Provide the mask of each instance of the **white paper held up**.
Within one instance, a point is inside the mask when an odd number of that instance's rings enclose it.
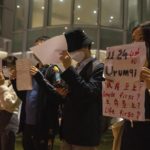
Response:
[[[29,59],[18,59],[16,62],[16,67],[17,75],[16,73],[17,78],[16,80],[17,88],[19,91],[24,90],[32,90],[32,77],[30,73],[31,63]]]
[[[53,37],[48,40],[44,42],[40,45],[32,47],[30,49],[33,53],[42,63],[42,64],[46,65],[44,64],[57,64],[61,63],[60,59],[58,58],[60,58],[60,54],[63,50],[67,50],[67,44],[66,39],[64,35],[61,35]]]

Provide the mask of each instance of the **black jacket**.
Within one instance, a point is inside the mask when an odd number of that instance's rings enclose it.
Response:
[[[48,68],[47,67],[41,69],[41,72],[43,72],[43,74],[39,72],[38,72],[34,77],[37,82],[39,86],[38,98],[37,101],[38,101],[37,108],[37,122],[36,124],[37,134],[40,139],[40,137],[42,138],[46,136],[53,137],[57,134],[59,128],[58,119],[58,108],[60,100],[61,97],[56,93],[55,92],[53,85],[48,82],[43,75],[46,71],[48,69],[50,69],[50,70],[47,77],[46,78],[50,80],[53,79],[53,84],[55,79],[56,78],[51,78],[55,76],[55,72],[52,72],[50,67]],[[21,132],[25,124],[26,113],[25,112],[26,95],[26,91],[18,91],[16,87],[16,81],[14,80],[13,82],[12,80],[13,86],[18,96],[22,101],[22,106],[20,122],[20,130]]]
[[[94,59],[88,63],[83,69],[79,75],[73,67],[69,67],[66,71],[62,73],[62,79],[68,84],[69,90],[70,91],[66,99],[64,106],[63,126],[62,129],[63,138],[70,144],[84,146],[96,146],[99,144],[101,133],[100,134],[101,129],[100,128],[101,120],[100,120],[102,113],[102,86],[103,76],[102,78],[103,72],[103,64],[99,63],[93,71],[93,65],[95,61]]]
[[[131,122],[129,120],[125,120],[125,124],[124,122],[122,137],[121,146],[120,150],[146,150],[150,149],[149,138],[150,140],[150,95],[147,89],[145,92],[145,115],[146,119],[149,119],[149,121],[133,121],[133,126],[131,126]]]

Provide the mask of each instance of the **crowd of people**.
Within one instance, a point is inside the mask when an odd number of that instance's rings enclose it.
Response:
[[[22,132],[22,144],[24,150],[52,150],[55,138],[58,134],[62,142],[60,149],[63,150],[98,150],[102,133],[101,127],[103,123],[102,112],[102,82],[105,80],[103,74],[104,64],[100,63],[97,59],[92,57],[90,52],[92,44],[92,40],[79,28],[70,30],[64,34],[67,43],[68,49],[60,53],[60,60],[66,70],[61,71],[57,65],[51,64],[44,65],[35,57],[39,63],[35,66],[31,66],[30,72],[32,77],[32,83],[33,87],[32,90],[22,91],[18,91],[16,84],[16,62],[17,58],[13,56],[8,56],[2,60],[2,70],[0,70],[0,150],[15,150],[15,134]],[[143,66],[140,78],[147,83],[145,103],[146,112],[145,110],[146,121],[142,122],[138,121],[133,122],[133,128],[129,120],[125,120],[121,141],[120,150],[145,150],[149,148],[150,130],[150,97],[148,89],[150,88],[150,22],[139,25],[135,28],[132,33],[133,40],[136,42],[145,41],[147,50],[147,58],[145,61],[145,66]],[[49,37],[44,36],[35,40],[35,45],[38,45],[46,41]],[[73,59],[77,62],[76,66],[73,65]]]

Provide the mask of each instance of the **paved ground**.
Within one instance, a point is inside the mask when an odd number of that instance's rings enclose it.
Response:
[[[110,129],[109,128],[103,136],[101,142],[100,149],[98,150],[111,150],[112,148],[112,142],[113,138],[112,137],[112,133]],[[21,136],[18,136],[16,142],[16,150],[24,150],[22,149],[21,140]],[[56,139],[54,147],[54,150],[59,150],[60,142],[60,140],[58,139]]]

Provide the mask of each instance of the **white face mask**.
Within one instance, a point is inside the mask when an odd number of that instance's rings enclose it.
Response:
[[[74,52],[70,53],[71,58],[78,62],[78,63],[82,61],[84,59],[85,55],[85,53],[81,51],[76,51],[78,52]]]
[[[9,68],[5,67],[3,67],[3,72],[4,76],[9,78],[10,77],[10,73]]]

